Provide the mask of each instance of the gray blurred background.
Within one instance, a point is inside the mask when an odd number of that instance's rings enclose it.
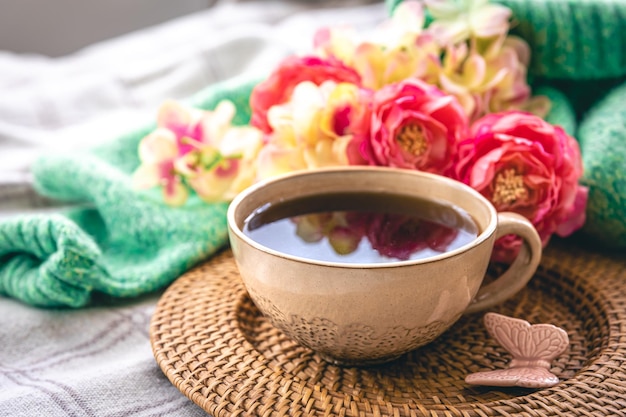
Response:
[[[120,35],[210,7],[214,0],[0,0],[0,50],[7,50],[20,53],[36,53],[51,56],[59,56],[73,52],[92,43]]]
[[[266,3],[269,8],[281,3],[291,3],[300,8],[331,7],[343,7],[362,4],[375,3],[382,0],[217,0],[0,0],[0,49],[18,53],[31,53],[57,57],[71,53],[91,44],[161,23],[179,17],[210,8],[220,3],[257,3],[261,5]]]

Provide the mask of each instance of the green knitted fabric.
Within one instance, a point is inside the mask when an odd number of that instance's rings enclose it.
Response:
[[[601,79],[626,76],[626,2],[618,0],[497,0],[512,9],[515,22],[519,23],[512,31],[528,41],[534,58],[530,70],[534,75],[555,79]]]
[[[228,242],[225,216],[227,203],[208,205],[194,196],[184,207],[174,208],[164,205],[159,191],[138,192],[131,187],[131,174],[138,165],[137,151],[138,143],[155,126],[148,126],[88,152],[63,156],[49,156],[38,160],[33,167],[36,189],[40,193],[51,198],[83,204],[80,208],[70,210],[62,214],[22,216],[0,221],[0,293],[36,306],[49,307],[65,306],[76,307],[87,305],[95,292],[117,297],[132,297],[158,289],[166,285],[194,264],[214,253]],[[256,81],[248,79],[230,81],[199,92],[192,103],[197,107],[209,109],[225,98],[232,100],[238,109],[235,124],[246,124],[249,118],[248,97]]]
[[[551,106],[549,114],[546,116],[545,120],[551,124],[561,126],[569,135],[575,135],[577,128],[577,123],[575,111],[566,95],[559,90],[555,88],[547,86],[543,86],[535,89],[533,94],[547,96],[551,102]]]
[[[584,181],[589,187],[590,192],[587,210],[587,221],[584,228],[585,232],[611,247],[616,248],[626,248],[626,83],[612,91],[604,100],[595,105],[581,123],[578,134],[585,168]]]

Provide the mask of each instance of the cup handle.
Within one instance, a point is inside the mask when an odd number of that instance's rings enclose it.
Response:
[[[480,288],[476,296],[465,312],[472,313],[480,311],[501,303],[512,296],[524,287],[534,274],[541,260],[542,248],[542,242],[534,226],[524,217],[518,214],[510,212],[500,212],[498,216],[498,225],[496,235],[496,239],[509,234],[514,234],[522,237],[522,245],[518,256],[504,273],[494,281]]]

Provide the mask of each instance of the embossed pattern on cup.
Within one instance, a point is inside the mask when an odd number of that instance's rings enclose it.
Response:
[[[367,364],[371,365],[386,362],[397,358],[408,351],[418,348],[434,340],[461,317],[453,317],[451,323],[435,320],[424,326],[409,328],[403,326],[383,327],[357,322],[345,324],[338,324],[326,318],[318,317],[307,318],[293,314],[288,316],[275,308],[273,302],[257,294],[249,293],[255,304],[264,314],[275,327],[282,329],[287,336],[314,350],[328,361],[345,365],[359,365],[364,363],[363,358],[377,358],[367,360]]]

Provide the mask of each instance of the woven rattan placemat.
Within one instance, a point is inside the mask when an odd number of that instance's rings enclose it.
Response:
[[[603,255],[570,243],[556,241],[545,252],[541,266],[529,285],[515,297],[492,311],[538,323],[552,323],[566,329],[570,339],[570,348],[554,361],[552,370],[562,381],[554,388],[538,390],[474,387],[463,382],[467,373],[506,367],[510,357],[487,333],[480,314],[465,316],[439,339],[389,364],[367,368],[343,368],[326,363],[315,354],[291,341],[269,324],[249,300],[229,250],[182,276],[168,288],[158,304],[151,322],[151,341],[154,355],[163,372],[180,391],[213,416],[283,415],[304,416],[562,416],[626,416],[626,262],[617,255]]]

